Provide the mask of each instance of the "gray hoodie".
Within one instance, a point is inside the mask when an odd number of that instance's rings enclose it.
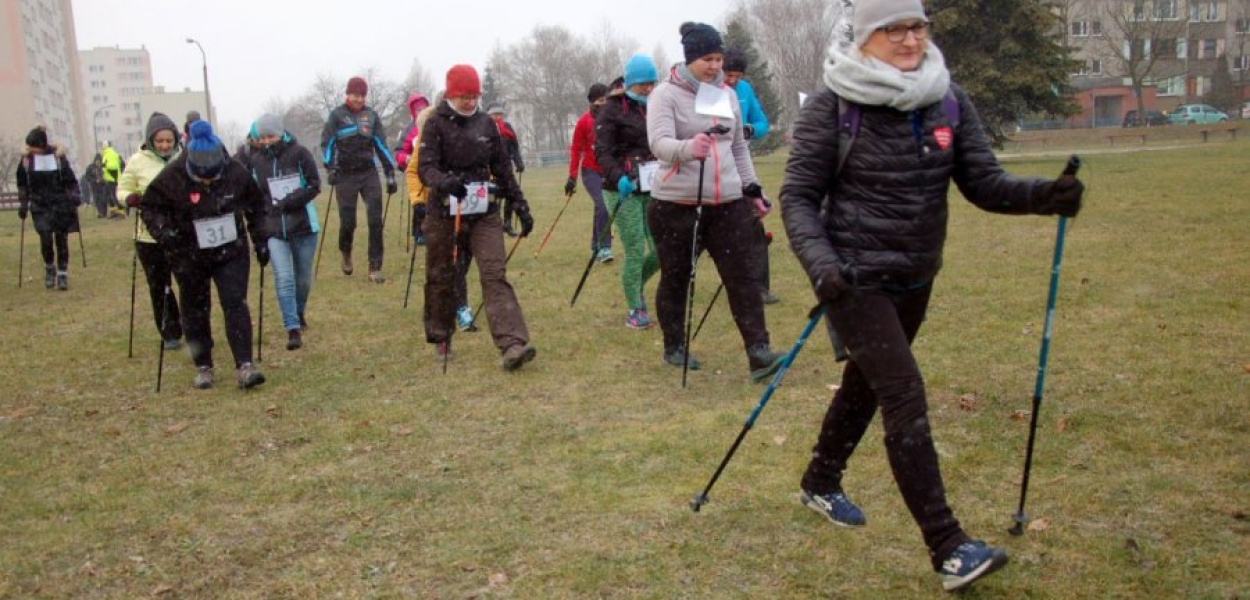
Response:
[[[743,187],[757,181],[747,142],[743,135],[740,107],[735,91],[723,83],[723,73],[712,83],[698,83],[680,63],[671,70],[670,78],[655,88],[648,97],[647,126],[649,147],[660,162],[660,167],[652,186],[652,197],[660,200],[694,205],[698,195],[700,164],[693,156],[691,140],[698,134],[718,124],[728,127],[731,133],[715,136],[715,144],[705,162],[702,201],[707,204],[721,204],[741,199]],[[729,94],[734,118],[726,119],[702,115],[695,113],[695,98],[698,85],[711,85],[722,88]]]

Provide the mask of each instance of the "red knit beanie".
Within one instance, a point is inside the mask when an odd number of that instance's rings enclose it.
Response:
[[[368,91],[368,86],[366,81],[360,77],[352,77],[348,82],[346,90],[346,94],[357,94],[362,96],[366,96]]]
[[[481,86],[478,74],[471,65],[454,65],[447,73],[445,98],[454,98],[469,95],[481,95]]]

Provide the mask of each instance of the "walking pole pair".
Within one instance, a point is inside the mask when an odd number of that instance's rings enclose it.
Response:
[[[569,192],[566,196],[566,201],[549,228],[534,256],[537,259],[542,250],[544,249],[558,222],[567,208],[573,196],[573,192]]]
[[[335,190],[334,186],[331,186],[329,195],[327,199],[326,210],[326,214],[321,227],[321,239],[318,247],[318,251],[314,271],[314,280],[319,272],[319,266],[326,237],[327,237],[327,229],[333,202]]]
[[[1032,408],[1020,497],[1017,511],[1013,518],[1014,524],[1007,530],[1012,536],[1023,536],[1028,518],[1024,511],[1029,481],[1038,421],[1043,392],[1045,375],[1054,320],[1054,314],[1066,227],[1067,217],[1060,216],[1058,226],[1048,293],[1047,307],[1039,360],[1039,364],[1032,401]],[[1081,166],[1080,157],[1071,155],[1061,177],[1074,177]]]
[[[692,331],[693,307],[696,276],[697,259],[700,247],[698,242],[701,217],[706,158],[700,158],[699,179],[696,201],[696,215],[692,234],[691,257],[691,266],[687,289],[687,303],[685,323],[685,343],[683,355],[682,388],[686,387],[691,352],[690,347]],[[712,136],[730,132],[728,128],[722,125],[716,125],[704,133]]]
[[[691,510],[698,513],[700,508],[709,501],[709,493],[740,445],[747,433],[752,427],[797,356],[818,322],[824,316],[825,308],[823,304],[815,307],[808,313],[809,321],[763,393],[758,403],[745,422],[741,430],[728,451],[704,489],[695,496],[691,503]]]
[[[26,219],[22,217],[21,222],[21,229],[19,247],[19,268],[18,287],[21,288],[23,283],[24,269],[24,239]]]
[[[513,255],[519,246],[524,237],[518,236],[512,246],[506,257],[504,265],[506,267],[509,263]],[[470,328],[476,323],[477,318],[484,307],[485,299],[483,298],[474,312],[472,319],[470,322]]]
[[[132,280],[130,300],[130,315],[128,353],[128,358],[133,358],[134,330],[134,325],[136,306],[136,286],[138,259],[137,254],[138,243],[137,238],[139,227],[139,219],[138,210],[135,211],[134,233],[134,237],[132,241],[135,244],[132,256]]]

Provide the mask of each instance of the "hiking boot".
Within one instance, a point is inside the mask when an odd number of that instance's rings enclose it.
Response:
[[[342,258],[341,268],[343,273],[349,276],[353,273],[354,269],[352,262],[350,253],[343,253]]]
[[[945,591],[954,591],[964,588],[976,580],[997,570],[1008,563],[1009,558],[1004,549],[986,545],[984,541],[973,540],[959,545],[942,563],[938,573]]]
[[[534,359],[536,355],[536,349],[532,344],[514,344],[503,351],[501,365],[504,370],[511,371],[518,369],[526,363]]]
[[[664,350],[663,360],[668,364],[677,367],[682,367],[686,359],[686,353],[684,348],[679,347]],[[693,371],[701,369],[701,363],[695,356],[690,356],[688,368]]]
[[[56,284],[58,289],[63,291],[68,289],[68,276],[67,272],[63,271],[58,271],[56,278]]]
[[[447,341],[437,342],[435,345],[435,356],[439,359],[444,359],[449,358],[452,354],[451,344],[449,340]]]
[[[824,494],[814,494],[805,490],[801,490],[800,500],[803,505],[827,518],[836,525],[850,527],[860,527],[866,525],[866,519],[862,511],[841,490]]]
[[[758,344],[746,350],[749,361],[750,377],[751,382],[756,383],[760,382],[775,374],[782,364],[787,355],[783,353],[774,353],[767,344]]]
[[[212,366],[199,366],[193,381],[193,387],[196,389],[207,389],[212,388],[215,382],[214,371]]]
[[[238,367],[236,373],[236,378],[239,388],[246,389],[265,383],[265,376],[250,362],[245,362]]]
[[[288,340],[286,346],[286,350],[295,350],[302,347],[301,331],[298,329],[293,329],[288,331]]]
[[[469,306],[465,305],[457,309],[456,314],[456,321],[458,329],[463,332],[475,332],[477,329],[474,323],[473,312]]]
[[[175,351],[181,348],[182,344],[181,339],[177,338],[171,338],[163,340],[162,345],[163,349],[167,351]]]
[[[614,257],[612,251],[610,247],[603,247],[598,250],[596,256],[596,260],[600,263],[609,263],[613,261]]]
[[[51,266],[45,266],[45,287],[48,289],[53,289],[56,284],[56,274],[55,267]]]
[[[381,274],[380,270],[370,270],[368,277],[369,281],[376,284],[381,284],[385,282],[385,277]]]
[[[765,290],[762,294],[761,298],[763,303],[766,305],[770,305],[775,304],[780,302],[780,298],[770,290]]]
[[[626,326],[631,329],[640,330],[645,330],[653,328],[655,324],[644,309],[631,309],[628,313],[626,322]]]

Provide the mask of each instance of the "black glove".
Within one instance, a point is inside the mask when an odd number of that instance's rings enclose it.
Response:
[[[333,169],[328,169],[326,179],[328,185],[333,186],[337,184],[337,170]]]
[[[438,188],[441,192],[450,196],[463,199],[467,194],[467,189],[461,179],[457,176],[452,175],[445,178],[440,184]]]
[[[745,124],[743,128],[744,134],[744,138],[748,140],[753,139],[754,135],[754,127],[750,124]]]
[[[576,189],[576,178],[570,177],[566,182],[564,189],[566,196],[572,195]]]
[[[838,268],[835,266],[826,270],[824,274],[815,282],[815,291],[822,302],[832,302],[836,300],[846,291],[848,287]]]
[[[1050,184],[1039,209],[1039,214],[1055,214],[1066,217],[1076,217],[1081,208],[1084,186],[1075,176],[1062,176]]]
[[[419,203],[414,208],[414,216],[417,221],[423,221],[426,217],[427,211],[425,203]]]
[[[28,213],[28,209],[23,207],[19,209],[18,213],[19,215],[19,219],[24,221],[27,217]]]
[[[757,183],[752,183],[742,188],[743,194],[747,199],[764,198],[762,187]]]
[[[267,245],[267,241],[263,241],[255,246],[255,254],[258,262],[262,268],[268,265],[270,260],[270,254]]]
[[[520,165],[515,168],[515,172],[518,174],[524,173],[525,169],[524,165]]]
[[[386,191],[388,195],[396,193],[397,189],[398,189],[396,181],[393,174],[388,174],[386,177]]]
[[[520,221],[521,225],[520,237],[527,237],[533,231],[534,225],[534,221],[529,208],[528,202],[523,199],[518,201],[513,202],[513,210]]]

